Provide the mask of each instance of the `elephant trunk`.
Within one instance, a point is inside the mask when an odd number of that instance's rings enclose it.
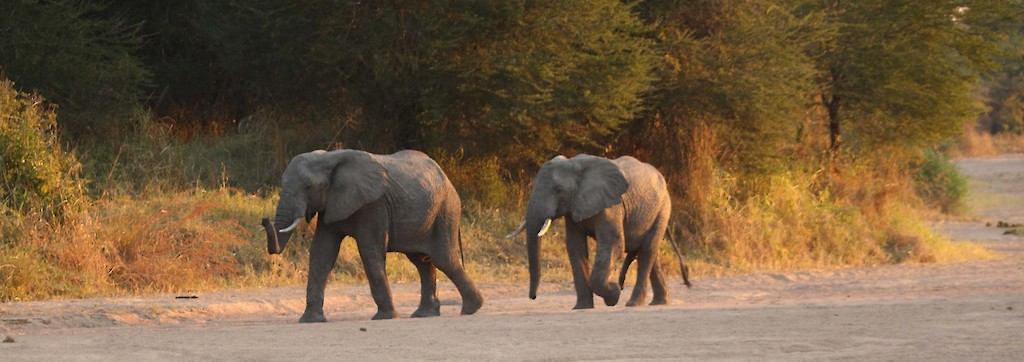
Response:
[[[281,201],[279,201],[273,224],[266,217],[261,221],[267,235],[267,249],[269,254],[277,254],[282,253],[288,242],[294,230],[297,226],[302,218],[302,213],[298,210],[305,210],[304,205],[294,205],[294,203],[289,201],[291,197],[283,194]]]
[[[292,230],[282,231],[288,228],[288,226],[278,227],[271,223],[269,219],[265,218],[261,221],[267,236],[267,249],[269,254],[278,254],[282,253],[293,232]]]
[[[537,295],[537,291],[539,284],[541,271],[540,270],[540,237],[533,233],[528,232],[527,237],[528,260],[529,264],[530,280],[530,286],[529,295],[530,299],[536,299]]]
[[[527,206],[527,211],[525,216],[524,227],[526,234],[530,280],[530,287],[529,298],[536,299],[541,274],[540,251],[540,239],[546,232],[555,216],[557,211],[556,198],[539,191],[535,185],[531,194],[531,198]]]
[[[530,299],[536,299],[541,274],[540,251],[540,240],[545,230],[550,224],[551,220],[546,218],[542,219],[538,218],[532,218],[528,216],[526,222],[526,234],[530,280],[530,290],[529,295]]]

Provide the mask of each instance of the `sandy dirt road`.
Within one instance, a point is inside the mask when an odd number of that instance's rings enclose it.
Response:
[[[978,241],[1001,256],[996,260],[940,265],[888,265],[828,271],[763,274],[696,280],[694,288],[687,290],[674,279],[671,306],[633,308],[600,306],[588,311],[571,311],[575,298],[569,285],[544,284],[536,301],[526,299],[526,285],[481,285],[487,303],[478,315],[458,317],[459,297],[450,283],[441,283],[442,318],[368,321],[375,310],[366,285],[328,285],[326,324],[302,325],[295,323],[304,306],[304,290],[299,287],[201,293],[197,299],[177,299],[174,295],[0,304],[0,338],[10,335],[16,342],[0,344],[0,361],[75,360],[177,360],[194,361],[315,360],[917,360],[1024,360],[1024,238],[1003,234],[1003,229],[985,226],[985,222],[1005,221],[1024,224],[1024,154],[988,159],[961,160],[957,164],[971,180],[971,205],[979,220],[936,223],[936,227],[956,240]],[[418,300],[418,284],[393,284],[397,309],[407,315],[414,310]]]

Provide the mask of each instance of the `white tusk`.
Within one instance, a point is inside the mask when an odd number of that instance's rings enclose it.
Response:
[[[541,229],[536,236],[540,237],[544,235],[548,230],[551,224],[552,220],[550,219],[546,219]]]
[[[511,239],[513,238],[525,229],[526,223],[525,219],[519,227],[518,227],[512,232],[504,237],[507,239]]]
[[[300,217],[295,220],[291,225],[284,229],[279,230],[280,233],[289,232],[293,231],[299,224],[302,218]]]

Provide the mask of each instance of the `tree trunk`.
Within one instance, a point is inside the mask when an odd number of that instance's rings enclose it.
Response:
[[[839,116],[840,102],[840,97],[836,95],[832,95],[830,99],[825,103],[828,113],[829,119],[828,121],[830,141],[830,149],[833,150],[837,149],[840,141],[841,133],[841,125]]]

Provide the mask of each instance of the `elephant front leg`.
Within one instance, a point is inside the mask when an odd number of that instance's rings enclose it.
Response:
[[[386,273],[386,262],[387,238],[386,234],[376,238],[370,237],[356,238],[357,245],[371,291],[372,297],[379,311],[370,319],[375,320],[399,318],[394,308],[390,289]]]
[[[621,220],[617,223],[612,223],[600,226],[596,233],[596,247],[593,265],[593,271],[589,279],[589,284],[590,288],[594,293],[603,298],[606,305],[611,306],[616,305],[620,297],[621,289],[617,282],[608,281],[614,260],[622,257],[624,245],[624,237],[621,225]]]
[[[309,271],[306,294],[306,307],[299,323],[322,322],[326,321],[323,311],[324,295],[327,279],[337,259],[339,253],[342,236],[323,229],[318,229],[315,235],[310,248]]]
[[[566,217],[566,246],[569,260],[573,275],[574,286],[577,296],[577,302],[573,309],[589,309],[594,307],[593,300],[593,294],[588,284],[588,280],[590,276],[590,267],[587,237]]]
[[[429,256],[422,254],[417,254],[407,254],[407,256],[416,267],[419,273],[421,281],[421,299],[419,307],[412,315],[412,317],[419,317],[440,316],[440,303],[437,297],[436,284],[436,269]]]

